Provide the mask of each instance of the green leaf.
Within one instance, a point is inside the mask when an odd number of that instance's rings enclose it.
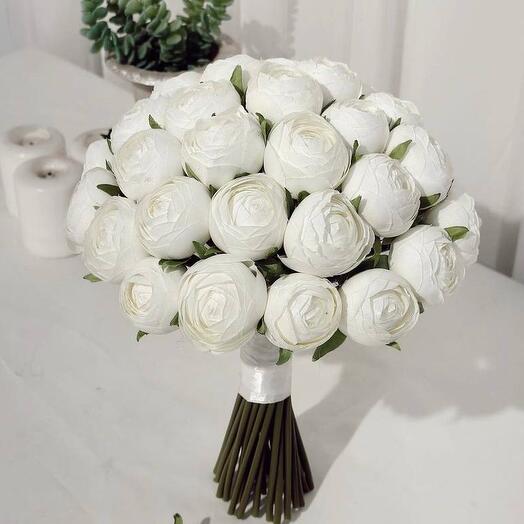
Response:
[[[274,247],[267,253],[266,258],[270,258],[276,256],[279,250],[279,248],[278,247]]]
[[[174,260],[176,259],[160,259],[159,264],[163,270],[167,273],[169,273],[179,268],[180,268],[184,267],[188,260],[189,259]]]
[[[108,148],[112,155],[114,155],[114,153],[112,147],[111,140],[112,139],[108,138],[106,140],[108,147]]]
[[[216,247],[212,246],[208,246],[205,244],[197,241],[193,241],[193,245],[195,250],[195,254],[201,259],[205,259],[218,254],[223,254],[223,251],[222,251]]]
[[[440,193],[437,193],[432,195],[426,196],[422,196],[420,199],[420,209],[422,210],[427,209],[431,207],[436,204],[439,200],[441,195]]]
[[[261,318],[257,326],[257,332],[262,335],[264,335],[265,334],[267,329],[263,318]]]
[[[187,176],[193,178],[198,181],[200,181],[198,177],[187,163],[186,163],[184,167],[185,172]]]
[[[90,273],[83,276],[83,280],[84,279],[88,281],[94,283],[99,282],[103,280],[93,274]]]
[[[260,262],[256,265],[268,283],[271,284],[281,276],[286,273],[286,268],[280,260],[278,258],[273,262],[267,262],[269,263]]]
[[[113,175],[114,173],[111,163],[107,160],[105,161],[106,169],[106,170],[112,173]]]
[[[318,360],[327,354],[336,349],[343,344],[347,337],[338,329],[337,329],[330,339],[321,345],[316,348],[312,358],[314,362]]]
[[[162,128],[157,122],[151,114],[150,114],[148,119],[149,121],[149,125],[151,129],[162,129]]]
[[[421,314],[424,313],[425,309],[424,311],[424,307],[422,303],[423,302],[418,302],[419,309],[419,313]]]
[[[148,333],[140,330],[137,333],[136,337],[136,341],[139,342],[144,336],[148,335]]]
[[[242,105],[245,105],[245,89],[243,85],[243,81],[242,68],[240,65],[236,65],[230,78],[231,83],[239,95],[240,96]]]
[[[282,365],[289,361],[293,353],[292,351],[287,349],[279,348],[279,357],[276,363],[276,365]]]
[[[142,11],[142,6],[140,0],[131,0],[126,4],[125,8],[124,13],[126,16],[130,16],[134,14],[138,13]]]
[[[210,195],[212,198],[217,191],[217,187],[216,189],[213,185],[209,185],[208,189]]]
[[[267,139],[272,128],[273,124],[268,120],[260,113],[256,113],[257,118],[258,118],[264,140],[267,144]]]
[[[110,184],[99,184],[98,183],[97,188],[111,196],[123,196],[123,195],[120,190],[119,186]]]
[[[399,117],[393,122],[390,128],[390,132],[391,131],[400,125],[401,121],[401,117]]]
[[[382,244],[380,238],[376,237],[373,246],[373,256],[372,254],[373,267],[377,267],[377,265],[379,262],[381,254],[382,248]]]
[[[375,268],[385,269],[389,269],[389,258],[387,254],[381,254],[378,258],[378,259],[374,265]]]
[[[297,197],[297,202],[299,203],[307,197],[310,193],[306,191],[300,191]]]
[[[357,212],[358,213],[362,197],[360,196],[362,195],[359,195],[352,199],[351,198],[351,203]]]
[[[390,153],[389,155],[390,157],[399,161],[402,161],[412,141],[413,140],[408,140],[404,142],[403,142],[395,147]]]
[[[359,147],[359,143],[358,140],[355,140],[352,147],[352,154],[353,158],[352,159],[353,163],[357,162],[363,155],[359,154],[358,151]]]
[[[397,341],[392,342],[387,344],[386,345],[395,349],[399,351],[401,351],[401,348]]]
[[[179,326],[179,313],[177,312],[176,314],[170,322],[170,326]]]
[[[295,203],[289,190],[287,188],[285,189],[286,199],[287,213],[289,217],[293,212],[295,207]]]
[[[183,524],[183,520],[180,514],[178,514],[178,513],[174,515],[174,524]]]
[[[452,242],[462,239],[469,231],[468,227],[463,226],[454,226],[450,227],[444,229],[448,234]]]

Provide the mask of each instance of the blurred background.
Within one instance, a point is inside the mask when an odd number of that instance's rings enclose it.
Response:
[[[348,63],[370,86],[413,100],[422,112],[427,127],[440,142],[451,158],[458,189],[467,191],[476,199],[483,222],[480,262],[524,282],[524,171],[521,160],[524,148],[524,4],[521,0],[501,0],[495,3],[485,0],[331,0],[237,0],[229,10],[232,19],[223,25],[223,32],[231,36],[241,47],[243,52],[259,57],[281,56],[301,59],[322,56]],[[89,53],[90,42],[80,35],[80,0],[0,0],[0,56],[27,46],[37,47],[58,56],[94,73],[102,74],[100,57]],[[174,14],[181,10],[181,2],[170,0],[168,4]]]

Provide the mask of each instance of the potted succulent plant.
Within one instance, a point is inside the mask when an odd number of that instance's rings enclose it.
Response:
[[[85,25],[80,32],[93,42],[91,49],[93,53],[101,52],[103,57],[104,74],[108,73],[133,84],[135,95],[140,97],[149,95],[152,87],[157,81],[171,77],[185,70],[199,68],[219,57],[224,58],[238,52],[232,40],[219,32],[221,23],[230,18],[226,11],[234,0],[183,0],[183,13],[173,17],[164,0],[82,0],[82,21]]]

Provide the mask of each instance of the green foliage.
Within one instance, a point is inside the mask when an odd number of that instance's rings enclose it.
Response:
[[[313,355],[312,359],[314,362],[318,360],[327,354],[336,349],[343,344],[347,337],[341,331],[337,329],[337,330],[330,339],[323,344],[317,347]]]
[[[133,65],[144,69],[158,71],[178,71],[206,64],[217,55],[221,23],[230,18],[226,11],[234,0],[183,0],[184,6],[183,13],[172,18],[171,13],[167,8],[164,0],[81,0],[82,10],[82,21],[85,25],[80,32],[93,42],[91,49],[94,54],[103,49],[119,63]]]
[[[293,352],[290,350],[282,348],[279,348],[279,356],[276,365],[282,365],[288,362],[292,356]]]
[[[465,237],[465,236],[469,231],[468,227],[462,226],[455,226],[451,227],[445,228],[445,230],[448,234],[451,240],[454,241],[459,240]]]
[[[402,161],[412,141],[413,140],[408,140],[404,142],[403,142],[395,147],[390,153],[389,156],[394,159],[401,161]]]

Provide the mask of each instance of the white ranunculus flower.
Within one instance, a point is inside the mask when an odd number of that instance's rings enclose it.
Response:
[[[464,276],[464,263],[457,255],[453,244],[444,230],[438,227],[426,225],[418,225],[393,241],[389,257],[389,265],[390,269],[403,277],[410,283],[418,297],[424,302],[430,305],[441,304],[444,300],[445,296],[452,293]]]
[[[264,313],[267,297],[266,282],[253,262],[227,254],[213,256],[198,262],[189,268],[183,278],[179,298],[179,320],[180,326],[186,336],[203,349],[216,352],[230,351],[238,348],[250,340],[255,333],[258,322]]]
[[[95,168],[101,168],[106,169],[106,161],[112,165],[113,161],[113,157],[107,143],[107,140],[103,139],[99,139],[91,143],[86,150],[83,168],[83,174]]]
[[[176,178],[147,195],[139,203],[136,215],[136,226],[139,238],[146,250],[151,254],[159,258],[182,259],[189,257],[194,253],[193,241],[206,242],[209,238],[209,212],[211,199],[207,188],[199,182],[189,177],[176,177]]]
[[[403,278],[392,271],[384,269],[370,269],[362,272],[350,278],[341,286],[340,293],[342,298],[343,310],[342,319],[340,327],[341,331],[355,341],[366,346],[372,346],[391,343],[396,341],[411,330],[417,322],[419,317],[419,307],[416,296],[408,282]]]
[[[404,167],[397,161],[384,154],[365,155],[357,162],[351,166],[349,173],[343,184],[342,192],[352,199],[360,196],[359,213],[380,237],[395,237],[407,231],[413,223],[418,213],[420,202],[420,192],[414,179]]]
[[[160,126],[164,127],[165,123],[165,113],[168,101],[167,97],[159,97],[154,99],[149,98],[138,100],[132,108],[124,114],[117,124],[113,126],[110,139],[113,152],[115,155],[128,139],[138,132],[150,129],[149,115],[151,115]]]
[[[248,55],[242,54],[238,54],[227,58],[216,60],[207,65],[202,75],[202,81],[216,81],[223,80],[230,81],[233,72],[236,66],[240,65],[242,69],[243,83],[246,87],[249,79],[257,73],[261,66],[260,60],[255,59]]]
[[[201,74],[195,71],[185,71],[169,79],[157,82],[155,85],[151,95],[151,99],[155,99],[161,97],[171,97],[179,88],[190,87],[197,85],[201,80]]]
[[[358,266],[371,249],[375,238],[372,229],[358,214],[347,196],[332,189],[310,194],[297,206],[289,220],[284,239],[284,248],[287,256],[282,258],[282,262],[295,271],[325,277],[343,274]]]
[[[453,181],[451,170],[446,156],[437,141],[430,137],[426,130],[419,126],[401,124],[392,131],[385,151],[388,155],[395,147],[408,140],[412,140],[401,163],[408,170],[418,183],[422,196],[426,197],[440,193],[439,201],[445,199]]]
[[[147,256],[137,237],[135,226],[136,203],[126,198],[120,197],[110,197],[96,213],[94,218],[86,232],[84,242],[83,260],[85,265],[91,273],[103,280],[115,282],[120,282],[124,274],[135,265],[138,261]]]
[[[422,118],[418,109],[414,103],[410,101],[400,99],[388,93],[382,92],[375,92],[366,96],[365,99],[371,102],[379,108],[383,110],[389,119],[390,124],[394,123],[400,118],[402,124],[407,124],[422,125]]]
[[[334,100],[358,99],[362,93],[362,83],[357,74],[352,71],[346,64],[329,60],[325,58],[309,60],[299,62],[298,66],[304,72],[309,75],[319,83],[323,92],[323,106]]]
[[[323,97],[320,85],[309,76],[299,70],[297,66],[292,66],[272,61],[268,61],[263,63],[257,74],[249,81],[246,94],[246,108],[252,113],[259,113],[274,124],[280,121],[288,114],[300,111],[311,111],[317,114],[321,113]]]
[[[70,201],[66,219],[66,232],[71,249],[76,253],[82,252],[83,248],[85,234],[88,228],[95,216],[96,208],[100,207],[109,197],[107,193],[97,188],[98,185],[103,184],[116,185],[115,177],[111,173],[105,169],[99,168],[93,168],[83,174],[81,179],[76,186]]]
[[[120,286],[119,300],[122,309],[130,321],[140,330],[149,334],[162,334],[170,332],[177,328],[170,323],[178,312],[178,296],[182,278],[186,269],[180,268],[170,271],[164,271],[160,265],[158,258],[148,257],[139,262],[125,274]]]
[[[264,169],[267,174],[276,180],[279,184],[288,189],[294,198],[302,191],[313,192],[338,187],[348,172],[350,158],[348,150],[342,138],[330,124],[320,116],[310,112],[301,112],[288,115],[271,130],[264,156]]]
[[[199,119],[212,117],[240,107],[240,98],[230,81],[207,81],[194,86],[178,89],[169,99],[165,115],[166,122],[165,126],[168,131],[181,140],[185,132],[193,128]]]
[[[265,145],[260,126],[256,118],[241,107],[214,117],[200,119],[192,129],[185,133],[182,143],[182,153],[183,163],[188,165],[202,183],[218,188],[242,173],[258,173],[263,165]]]
[[[119,150],[116,154],[113,169],[120,188],[127,197],[138,201],[145,195],[170,180],[183,176],[180,151],[180,142],[166,131],[158,129],[150,129],[140,132],[131,137]]]
[[[255,174],[241,177],[225,184],[214,196],[211,203],[210,220],[209,227],[212,240],[221,250],[231,254],[253,260],[257,260],[265,258],[269,252],[282,246],[284,235],[288,220],[287,215],[286,195],[284,189],[272,179],[265,174]]]
[[[337,100],[324,111],[323,115],[328,122],[341,134],[349,146],[352,146],[355,140],[358,140],[358,154],[380,153],[383,152],[386,146],[389,134],[389,128],[387,116],[384,112],[372,103],[366,100]]]
[[[341,298],[335,286],[326,279],[306,274],[296,273],[281,277],[270,286],[264,320],[266,327],[266,336],[271,343],[278,347],[290,350],[311,349],[319,346],[331,338],[339,326],[342,312]]]
[[[469,230],[463,238],[454,241],[454,245],[460,254],[466,265],[470,265],[476,262],[478,257],[479,252],[480,232],[481,220],[475,209],[475,203],[473,198],[467,194],[455,195],[453,189],[446,200],[435,206],[428,211],[425,217],[425,221],[430,224],[439,227],[443,229],[456,226],[460,226],[467,227]]]

